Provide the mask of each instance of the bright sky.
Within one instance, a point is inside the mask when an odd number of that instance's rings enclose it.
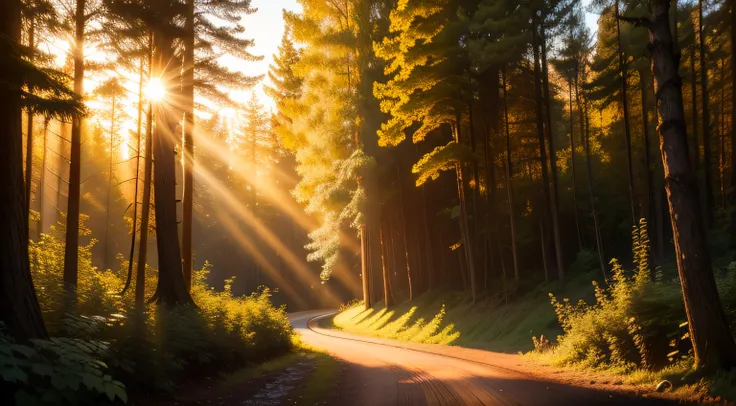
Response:
[[[262,55],[264,59],[258,62],[250,62],[243,64],[242,71],[249,75],[264,75],[268,72],[269,66],[273,61],[273,54],[277,52],[284,32],[284,22],[281,10],[300,11],[301,7],[296,0],[252,0],[252,7],[259,8],[257,12],[244,18],[244,24],[246,28],[245,37],[255,39],[255,45],[250,52],[255,55]],[[268,112],[274,107],[273,103],[263,92],[262,83],[254,89]],[[251,92],[236,92],[232,94],[234,100],[244,103],[251,97]],[[263,81],[268,83],[267,76]]]

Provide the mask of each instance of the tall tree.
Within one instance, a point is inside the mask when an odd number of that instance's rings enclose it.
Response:
[[[620,18],[647,27],[650,33],[651,65],[657,101],[660,143],[665,172],[665,182],[673,227],[677,263],[688,320],[688,326],[695,356],[695,366],[709,371],[736,366],[736,345],[725,317],[714,278],[698,196],[695,177],[689,164],[683,98],[680,86],[681,80],[678,71],[678,59],[675,53],[669,19],[670,2],[666,0],[650,0],[651,16],[647,18]]]
[[[187,290],[191,290],[193,252],[192,245],[192,225],[194,190],[194,109],[195,31],[195,0],[186,0],[184,32],[184,44],[182,78],[182,106],[184,115],[183,126],[183,173],[184,181],[182,197],[182,265],[185,284]]]
[[[82,130],[83,122],[82,117],[76,117],[72,120],[69,186],[67,212],[64,267],[64,285],[70,300],[74,301],[73,296],[77,287],[78,273],[80,200],[81,184],[81,158]],[[74,92],[83,96],[84,88],[85,62],[84,58],[85,36],[85,29],[88,18],[86,7],[87,0],[77,0],[74,19],[74,42],[73,46],[74,64]]]
[[[711,120],[709,108],[709,93],[707,57],[707,48],[705,42],[705,33],[703,21],[704,17],[703,0],[698,0],[698,40],[700,71],[702,117],[703,129],[702,133],[703,137],[703,161],[704,169],[705,209],[705,225],[707,229],[711,226],[714,207],[714,203],[712,174],[713,170],[712,165],[711,138]]]
[[[20,339],[43,338],[47,335],[31,278],[28,253],[28,228],[26,220],[26,203],[23,176],[22,122],[21,117],[23,107],[29,108],[38,114],[63,118],[78,117],[83,114],[83,106],[76,95],[66,88],[63,83],[66,78],[63,74],[50,70],[42,70],[27,62],[33,51],[21,44],[21,2],[17,0],[1,0],[0,7],[3,11],[0,15],[0,77],[4,78],[6,85],[0,88],[0,176],[0,221],[3,225],[0,232],[0,319],[6,326],[10,334]]]

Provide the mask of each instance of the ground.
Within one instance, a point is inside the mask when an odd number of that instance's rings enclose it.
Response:
[[[317,324],[318,317],[326,311],[291,314],[290,319],[305,346],[314,351],[303,351],[244,372],[231,375],[223,382],[187,395],[188,401],[171,403],[179,405],[363,405],[367,406],[444,405],[669,405],[677,402],[655,393],[646,393],[617,381],[590,381],[586,375],[539,365],[517,355],[465,348],[404,342],[359,336],[321,328]]]

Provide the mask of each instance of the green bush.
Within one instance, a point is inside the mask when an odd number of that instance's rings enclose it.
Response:
[[[0,403],[22,405],[94,405],[127,402],[127,396],[125,386],[105,372],[107,365],[98,358],[108,352],[108,344],[99,341],[68,338],[53,338],[49,340],[33,340],[28,344],[17,344],[0,330],[0,393]]]
[[[127,274],[127,263],[121,259],[118,271],[101,271],[92,266],[90,250],[96,241],[80,247],[79,278],[74,315],[68,314],[62,281],[64,250],[62,226],[56,226],[52,232],[30,246],[33,277],[45,321],[52,339],[24,345],[15,344],[4,336],[0,338],[0,385],[3,394],[22,400],[27,404],[102,404],[126,401],[126,390],[133,396],[156,396],[172,391],[183,382],[209,377],[288,352],[292,347],[292,330],[284,309],[275,307],[270,303],[271,292],[266,288],[248,297],[233,297],[230,287],[232,280],[228,281],[223,292],[216,291],[205,283],[209,266],[194,272],[192,293],[196,306],[172,308],[148,305],[142,315],[135,312],[133,295],[135,282],[125,296],[120,296]],[[146,296],[151,298],[157,281],[155,269],[147,268]],[[72,354],[75,358],[75,369],[62,367]],[[101,377],[102,383],[92,380],[91,376]],[[51,398],[67,402],[49,403]]]
[[[595,303],[589,304],[582,300],[574,304],[567,299],[559,300],[550,293],[551,301],[564,332],[558,339],[558,346],[553,350],[560,363],[579,363],[593,367],[612,366],[627,369],[640,367],[649,368],[659,368],[687,354],[689,341],[683,337],[683,323],[686,319],[678,283],[653,281],[649,258],[649,243],[646,230],[646,223],[642,220],[641,225],[633,229],[633,249],[635,269],[627,271],[615,260],[611,260],[612,272],[606,287],[594,281]]]

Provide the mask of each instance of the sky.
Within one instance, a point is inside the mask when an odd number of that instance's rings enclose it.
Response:
[[[256,13],[244,17],[244,25],[246,29],[244,36],[255,40],[255,45],[250,52],[255,55],[260,55],[264,57],[262,61],[241,63],[235,63],[238,69],[249,75],[266,75],[280,44],[285,27],[282,15],[282,10],[295,11],[300,11],[301,7],[296,0],[252,0],[252,6],[259,9]],[[257,96],[268,112],[275,107],[273,103],[263,92],[263,83],[256,85],[255,91]],[[238,102],[245,103],[251,96],[251,91],[235,92],[230,96]],[[263,82],[268,83],[267,76]]]

